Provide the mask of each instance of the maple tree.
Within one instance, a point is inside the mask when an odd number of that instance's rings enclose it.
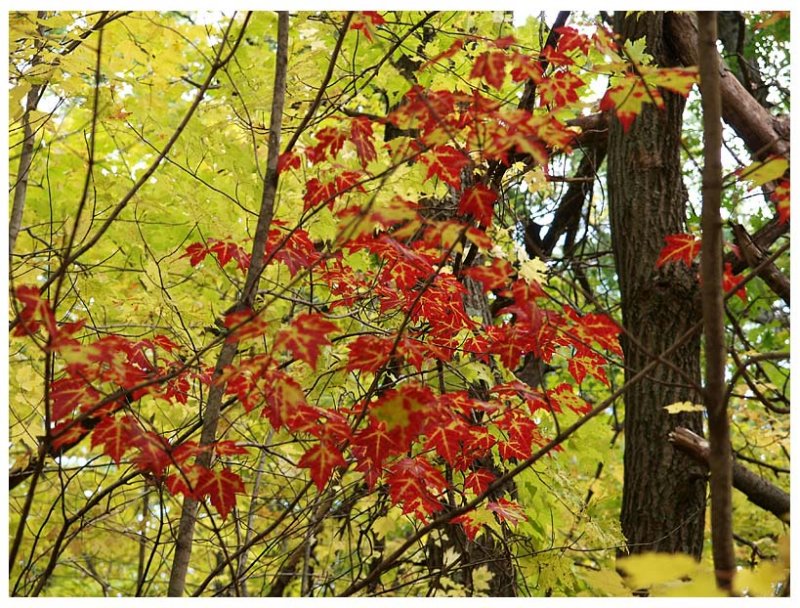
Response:
[[[10,289],[11,391],[11,592],[16,595],[73,594],[81,590],[59,580],[72,567],[91,574],[105,595],[219,594],[613,594],[623,591],[591,574],[613,571],[614,550],[626,543],[618,528],[620,397],[681,344],[650,353],[635,379],[625,376],[632,331],[614,299],[624,290],[608,264],[609,214],[579,185],[602,180],[598,165],[571,179],[587,163],[595,116],[628,136],[679,98],[696,104],[696,66],[660,66],[641,41],[623,39],[604,19],[515,24],[508,13],[323,12],[291,14],[251,13],[210,17],[177,13],[13,13],[11,21],[11,147],[13,192]],[[752,164],[738,163],[726,175],[731,213],[755,235],[758,263],[731,242],[716,290],[727,294],[735,354],[728,396],[747,429],[788,411],[787,331],[764,272],[786,273],[788,247],[766,252],[789,226],[789,149],[758,150]],[[689,230],[663,235],[646,271],[666,278],[683,272],[699,286],[697,260],[704,237],[695,217]],[[757,456],[785,465],[788,417],[770,421],[773,444]],[[766,197],[757,214],[735,209],[759,187]],[[781,21],[754,21],[780,47]],[[753,325],[759,314],[775,314],[773,338]],[[109,557],[108,538],[129,544]],[[686,140],[685,155],[691,159],[702,144]],[[783,576],[778,564],[766,576]]]

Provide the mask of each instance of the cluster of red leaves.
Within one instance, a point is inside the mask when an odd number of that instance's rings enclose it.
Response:
[[[187,404],[190,387],[189,372],[182,367],[177,355],[179,347],[166,336],[157,335],[149,339],[134,340],[117,335],[108,335],[93,341],[80,341],[74,337],[84,323],[57,324],[48,300],[35,286],[20,286],[15,292],[22,307],[15,335],[33,335],[43,330],[46,335],[45,349],[62,356],[65,372],[48,387],[50,400],[48,437],[50,449],[56,453],[73,446],[90,435],[92,447],[98,447],[118,465],[129,451],[134,451],[129,461],[138,469],[162,480],[168,467],[175,466],[178,472],[167,477],[169,487],[199,500],[207,496],[224,519],[235,502],[235,495],[245,490],[239,476],[226,468],[219,470],[195,464],[183,467],[189,454],[196,455],[201,451],[212,449],[220,456],[245,453],[244,449],[229,441],[199,448],[192,441],[174,446],[162,435],[144,427],[141,421],[127,411],[134,402],[146,396],[162,399],[170,403]],[[217,248],[211,252],[219,256],[221,265],[228,249]]]
[[[275,228],[269,231],[268,239],[265,251],[265,261],[278,260],[286,266],[293,278],[302,269],[314,264],[319,259],[319,255],[307,232],[301,229],[294,230],[286,234],[279,228]],[[200,264],[210,253],[215,255],[221,268],[231,261],[235,261],[238,269],[243,273],[247,272],[251,262],[251,256],[237,243],[230,241],[221,241],[213,238],[208,239],[207,243],[197,242],[190,244],[180,258],[189,258],[190,265],[194,267]],[[282,226],[283,222],[277,221],[272,222],[278,226]]]
[[[409,162],[424,164],[427,179],[440,180],[459,193],[458,220],[422,219],[414,202],[398,198],[374,208],[359,207],[362,193],[380,149],[375,142],[375,120],[361,116],[329,121],[306,147],[280,156],[280,172],[319,167],[319,175],[305,181],[304,212],[328,206],[347,227],[332,253],[323,260],[305,229],[288,229],[275,220],[264,252],[267,263],[282,262],[292,277],[312,267],[330,295],[329,309],[376,304],[378,314],[404,316],[403,331],[349,336],[345,369],[356,374],[383,374],[407,364],[421,372],[428,362],[496,358],[511,371],[529,355],[551,364],[559,351],[571,352],[567,369],[578,385],[589,376],[607,384],[605,352],[620,356],[617,325],[606,315],[553,309],[540,286],[518,279],[511,264],[501,258],[451,274],[447,252],[465,238],[486,252],[494,245],[482,228],[492,223],[498,194],[470,176],[488,161],[508,162],[522,154],[545,166],[551,150],[568,151],[576,133],[549,113],[509,108],[479,91],[427,90],[415,85],[383,121],[413,136],[406,148]],[[292,359],[315,368],[339,325],[319,313],[301,313],[279,330],[261,311],[235,310],[223,318],[230,342],[270,336],[271,346],[266,353],[242,357],[213,381],[209,373],[194,373],[194,381],[223,384],[226,395],[236,396],[247,413],[257,409],[274,429],[291,433],[308,446],[298,462],[321,491],[337,473],[353,465],[371,488],[383,482],[394,502],[423,521],[445,508],[446,491],[468,497],[485,493],[496,477],[481,463],[495,453],[507,461],[525,460],[548,441],[536,423],[538,411],[585,413],[591,409],[571,383],[540,391],[520,382],[497,384],[481,400],[463,391],[438,393],[417,381],[401,381],[349,407],[320,407],[309,402],[302,386],[285,369]],[[81,342],[74,337],[81,325],[57,323],[49,304],[34,287],[21,287],[16,293],[20,308],[16,335],[46,333],[48,346],[65,360],[64,374],[50,386],[52,420],[59,424],[50,430],[51,446],[64,448],[87,436],[119,465],[130,450],[133,465],[165,480],[168,491],[198,500],[208,497],[224,519],[244,489],[241,478],[228,467],[207,466],[212,448],[217,458],[242,454],[244,449],[228,441],[204,447],[188,441],[175,446],[123,409],[145,395],[185,404],[192,377],[171,354],[178,348],[163,336],[138,341],[116,336]],[[569,68],[592,47],[615,53],[615,44],[603,29],[591,37],[571,28],[561,28],[557,45],[535,57],[516,51],[513,37],[488,42],[475,57],[469,77],[499,91],[509,77],[516,83],[531,79],[536,85],[541,104],[556,109],[576,102],[584,81]],[[658,101],[658,87],[684,92],[693,74],[645,69],[621,76],[603,100],[603,107],[614,108],[626,129],[646,97]],[[211,239],[189,245],[183,255],[194,268],[212,253],[222,268],[232,261],[245,273],[252,259],[237,241]],[[477,281],[485,292],[510,300],[496,325],[478,324],[464,306],[466,277]],[[525,519],[523,507],[504,497],[487,503],[488,514],[511,525]],[[349,26],[372,41],[386,21],[379,13],[356,13]],[[692,264],[694,241],[685,237],[659,258],[659,265],[678,260]],[[376,261],[374,273],[349,267],[343,254],[366,250]],[[475,510],[457,518],[472,539],[487,520]],[[451,47],[422,66],[429,69],[462,51],[468,37],[456,39]],[[338,165],[348,156],[357,160],[358,167]],[[452,470],[452,479],[442,475],[442,462]]]

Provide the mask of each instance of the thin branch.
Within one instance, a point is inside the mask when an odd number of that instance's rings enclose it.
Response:
[[[160,166],[189,123],[203,99],[206,92],[214,81],[216,74],[229,62],[242,40],[247,26],[245,21],[228,55],[223,57],[224,43],[220,43],[214,61],[205,80],[183,118],[159,154],[131,188],[114,207],[98,230],[78,249],[62,261],[61,265],[47,278],[41,286],[42,292],[46,289],[67,271],[68,267],[72,264],[96,244],[110,227],[119,215]],[[226,40],[234,22],[231,20],[222,39]],[[18,315],[10,324],[10,329],[16,328],[20,320]]]
[[[729,420],[725,388],[726,357],[722,276],[722,223],[721,212],[722,171],[721,158],[722,136],[720,79],[716,46],[716,12],[698,12],[699,27],[698,46],[703,115],[704,145],[702,233],[701,265],[700,269],[703,319],[705,342],[706,379],[704,391],[705,404],[708,413],[711,510],[711,526],[712,548],[717,586],[730,593],[736,566],[733,541],[731,492],[732,480],[732,463]]]
[[[272,221],[278,178],[278,162],[281,126],[285,96],[288,46],[289,15],[283,10],[278,16],[278,41],[268,144],[268,156],[258,222],[252,248],[251,259],[243,290],[235,307],[241,310],[252,307],[253,299],[264,263],[264,256],[269,228]],[[191,556],[198,501],[188,497],[184,500],[167,594],[172,597],[183,596]],[[204,414],[200,440],[200,445],[209,445],[215,441],[225,387],[224,383],[214,382],[209,392]],[[238,349],[238,340],[224,344],[215,366],[214,377],[218,378],[233,361]],[[198,463],[208,467],[211,463],[212,452],[206,452],[198,458]],[[246,29],[251,14],[248,13],[242,32]],[[233,559],[225,559],[226,564],[233,567]]]

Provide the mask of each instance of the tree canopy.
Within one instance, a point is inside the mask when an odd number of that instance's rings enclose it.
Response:
[[[789,13],[562,13],[521,18],[510,12],[11,12],[9,64],[9,461],[10,593],[23,596],[250,596],[769,595],[788,594],[789,378]],[[643,513],[648,499],[667,510]]]

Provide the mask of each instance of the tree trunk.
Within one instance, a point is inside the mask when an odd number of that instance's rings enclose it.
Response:
[[[621,296],[624,325],[627,333],[621,338],[626,361],[626,382],[700,319],[700,301],[695,269],[688,269],[681,264],[669,264],[657,271],[656,262],[666,235],[684,232],[687,194],[681,176],[680,141],[684,99],[663,91],[665,107],[662,111],[648,105],[626,134],[617,120],[611,120],[608,149],[608,178],[612,240]],[[676,350],[668,365],[661,364],[625,394],[625,466],[621,525],[631,552],[657,551],[684,552],[699,558],[703,544],[706,481],[703,471],[692,460],[672,449],[667,439],[671,430],[680,425],[702,434],[702,419],[700,413],[668,415],[663,406],[680,401],[700,402],[700,334]],[[647,13],[640,16],[617,13],[616,30],[626,39],[647,38],[647,50],[659,65],[675,65],[663,36],[663,13]]]

